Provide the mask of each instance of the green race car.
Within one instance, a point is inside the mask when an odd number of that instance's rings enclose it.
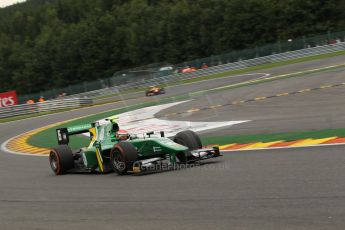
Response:
[[[51,168],[56,175],[77,172],[93,172],[106,173],[116,171],[120,176],[131,172],[135,173],[157,168],[156,166],[172,167],[182,164],[190,164],[202,160],[221,156],[217,146],[209,148],[203,148],[199,136],[192,131],[188,130],[180,132],[171,139],[164,137],[164,131],[159,132],[159,136],[151,132],[145,134],[140,138],[136,135],[128,135],[125,140],[119,137],[120,130],[115,117],[106,118],[107,123],[103,124],[95,123],[65,128],[57,129],[58,146],[51,149],[49,159]],[[72,151],[69,145],[69,136],[85,133],[90,133],[90,142],[89,146]]]

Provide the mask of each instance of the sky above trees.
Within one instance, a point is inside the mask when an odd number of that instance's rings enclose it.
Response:
[[[17,3],[27,1],[25,0],[0,0],[0,8],[4,7]]]

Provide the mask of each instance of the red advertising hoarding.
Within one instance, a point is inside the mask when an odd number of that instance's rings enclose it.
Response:
[[[11,106],[19,104],[18,103],[16,92],[17,91],[10,91],[8,92],[0,93],[0,108],[3,107],[7,107]]]

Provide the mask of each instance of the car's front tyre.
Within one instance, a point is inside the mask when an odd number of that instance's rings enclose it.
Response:
[[[128,171],[132,169],[133,165],[138,159],[138,152],[134,145],[129,142],[119,142],[118,144],[114,145],[114,146],[111,151],[110,156],[111,163],[114,171],[120,175],[126,175]]]
[[[202,144],[199,136],[194,132],[190,130],[186,130],[176,134],[173,140],[177,143],[185,146],[189,148],[189,150],[194,150],[202,148]]]
[[[187,130],[177,133],[173,139],[173,141],[181,145],[188,147],[189,151],[190,151],[203,148],[202,147],[202,144],[199,136],[194,132],[190,130]],[[180,162],[186,163],[187,162],[193,158],[193,157],[190,152],[188,153],[180,153],[176,155]]]

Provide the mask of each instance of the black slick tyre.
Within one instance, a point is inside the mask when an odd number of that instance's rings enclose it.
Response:
[[[203,148],[202,147],[202,144],[199,136],[194,132],[190,130],[185,130],[187,131],[183,131],[176,134],[173,140],[175,142],[181,145],[188,147],[188,148],[190,151]],[[177,158],[178,158],[180,162],[186,163],[188,160],[186,159],[192,157],[191,153],[180,153],[182,154],[177,154]]]
[[[135,148],[133,144],[123,141],[125,142],[120,142],[113,147],[110,154],[110,158],[112,166],[114,171],[120,175],[126,175],[128,171],[132,169],[133,165],[138,159],[138,152],[136,148]]]
[[[60,145],[55,147],[50,151],[49,160],[52,171],[57,175],[61,175],[66,173],[70,170],[74,168],[74,160],[72,151],[68,145]]]
[[[176,134],[173,140],[173,141],[177,143],[185,146],[189,148],[189,150],[194,150],[202,148],[202,144],[199,136],[194,132],[190,130],[185,130],[187,131],[183,131]]]

